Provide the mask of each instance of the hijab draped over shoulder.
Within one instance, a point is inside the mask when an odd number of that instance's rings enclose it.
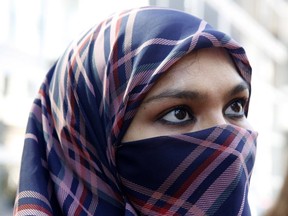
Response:
[[[19,186],[15,203],[14,215],[134,215],[141,214],[130,201],[123,191],[116,161],[116,150],[124,135],[143,98],[163,73],[172,65],[186,54],[199,49],[213,47],[221,47],[226,49],[232,58],[241,76],[250,86],[251,68],[242,47],[227,35],[212,28],[207,22],[187,13],[166,8],[145,7],[123,11],[115,14],[89,30],[79,38],[71,43],[65,52],[50,70],[42,84],[37,97],[34,102],[28,121],[21,167]]]

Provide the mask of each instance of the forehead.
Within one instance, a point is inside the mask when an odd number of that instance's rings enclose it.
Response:
[[[239,74],[232,60],[227,52],[222,48],[206,48],[191,53],[187,55],[181,59],[169,69],[168,69],[154,86],[148,94],[149,95],[171,89],[204,91],[204,92],[216,90],[222,90],[229,89],[234,86],[243,81],[242,77]]]

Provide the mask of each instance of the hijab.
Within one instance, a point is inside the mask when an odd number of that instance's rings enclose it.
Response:
[[[195,50],[212,47],[220,47],[225,48],[232,58],[241,77],[250,85],[251,69],[243,48],[227,35],[214,29],[207,22],[187,13],[171,9],[152,7],[144,7],[123,11],[114,14],[93,27],[72,42],[48,73],[33,104],[28,121],[21,165],[19,186],[15,202],[14,215],[137,215],[147,214],[127,196],[124,182],[126,178],[124,162],[118,165],[117,152],[118,147],[123,145],[121,141],[139,106],[147,93],[159,78],[172,65],[188,53]],[[213,143],[217,138],[215,130],[225,132],[229,131],[244,142],[242,148],[246,149],[246,142],[252,139],[249,132],[243,129],[230,126],[222,126],[200,133],[199,140],[212,139]],[[246,206],[247,186],[253,164],[254,145],[249,145],[249,169],[245,169],[245,187],[238,188],[245,197],[240,197],[238,212]],[[169,210],[162,214],[186,214],[173,207],[170,202]],[[229,194],[224,194],[215,197],[223,201],[229,199]],[[135,190],[141,198],[143,187],[138,186]],[[197,210],[200,215],[209,215],[209,211]],[[149,205],[157,205],[155,200]],[[124,165],[124,171],[119,175],[119,169],[123,170]],[[221,135],[218,140],[221,146]],[[129,150],[120,154],[126,155]],[[202,164],[195,164],[196,168]],[[240,133],[240,138],[236,135]],[[156,214],[151,211],[151,215]],[[224,189],[229,190],[228,186]]]

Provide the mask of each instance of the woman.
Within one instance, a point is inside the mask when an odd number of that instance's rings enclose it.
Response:
[[[93,28],[72,44],[49,72],[34,103],[28,124],[22,162],[19,187],[14,210],[14,214],[84,215],[250,215],[247,197],[250,176],[254,161],[256,133],[252,131],[246,119],[250,94],[251,69],[243,49],[228,36],[214,29],[204,21],[186,13],[164,8],[145,7],[124,11],[109,18]]]

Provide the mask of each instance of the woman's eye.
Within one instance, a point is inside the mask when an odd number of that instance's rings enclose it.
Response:
[[[225,112],[224,112],[226,116],[234,118],[240,118],[244,116],[245,114],[245,108],[246,100],[244,99],[241,99],[237,100],[233,102],[226,108]]]
[[[176,107],[169,111],[160,118],[159,120],[167,124],[184,124],[193,120],[194,120],[193,116],[192,116],[190,111],[186,108],[184,107]]]

